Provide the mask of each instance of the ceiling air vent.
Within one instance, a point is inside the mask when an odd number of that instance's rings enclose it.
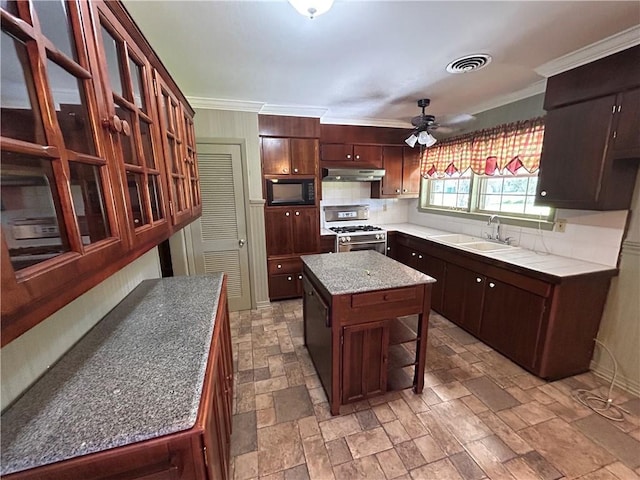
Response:
[[[466,73],[478,70],[488,65],[491,61],[491,56],[487,54],[473,54],[455,60],[448,64],[446,68],[447,72],[452,73]]]

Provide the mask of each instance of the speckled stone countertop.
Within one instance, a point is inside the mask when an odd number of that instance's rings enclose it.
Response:
[[[205,371],[222,284],[222,275],[207,275],[147,280],[142,282],[65,355],[13,405],[1,417],[1,475],[6,474],[189,429],[195,424],[203,386]]]
[[[433,278],[372,250],[301,256],[303,262],[326,288],[331,295],[338,295],[402,287],[435,282]]]
[[[581,260],[557,255],[543,253],[519,247],[515,247],[493,252],[483,252],[467,248],[462,244],[452,244],[438,238],[439,236],[452,233],[409,223],[405,224],[393,224],[379,225],[389,231],[396,231],[469,252],[483,257],[497,260],[529,270],[546,274],[560,279],[566,277],[599,272],[615,272],[617,268],[610,266]],[[478,238],[479,242],[483,240]]]

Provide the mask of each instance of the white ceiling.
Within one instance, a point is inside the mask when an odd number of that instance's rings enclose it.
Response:
[[[640,42],[640,1],[390,1],[336,0],[330,12],[311,20],[300,15],[284,0],[250,1],[155,1],[125,0],[124,4],[194,107],[204,104],[272,113],[321,116],[324,123],[355,123],[375,125],[402,125],[420,112],[415,102],[424,96],[433,100],[427,112],[440,118],[479,111],[544,91],[544,76],[588,60],[591,51],[557,62],[559,58],[614,35],[613,49]],[[487,67],[476,72],[454,75],[447,73],[444,68],[451,61],[463,55],[488,52],[494,59]],[[600,48],[599,57],[611,52],[610,41]]]

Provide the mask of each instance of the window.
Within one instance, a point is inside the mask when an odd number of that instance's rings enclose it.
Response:
[[[443,212],[459,212],[467,214],[496,214],[523,219],[550,220],[554,212],[551,208],[535,205],[535,197],[544,128],[544,118],[535,118],[471,133],[445,140],[434,147],[428,149],[422,154],[421,171],[423,179],[420,197],[420,208]]]

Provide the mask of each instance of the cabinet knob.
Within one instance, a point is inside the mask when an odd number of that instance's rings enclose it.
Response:
[[[303,278],[304,277],[300,274],[299,276],[298,274],[298,279],[302,280]]]
[[[131,135],[131,128],[127,121],[126,120],[122,120],[122,133],[127,137]]]
[[[406,193],[407,191],[407,189],[403,189],[403,193]]]
[[[418,258],[421,259],[424,257],[422,255],[418,255]]]
[[[360,155],[355,155],[355,159],[360,159]]]
[[[286,173],[284,174],[288,173],[288,168],[284,168],[282,169],[283,173]]]
[[[279,263],[277,266],[278,269],[281,269],[282,267],[281,263],[280,265]]]
[[[495,287],[495,283],[491,282],[490,281],[489,286],[490,288],[494,288]]]
[[[295,172],[293,173],[298,173],[298,169],[296,168],[295,167],[293,171]]]
[[[351,154],[347,154],[346,157],[347,159],[351,159]]]
[[[290,276],[288,276],[287,279],[288,281],[292,281],[294,279]]]
[[[400,193],[400,189],[396,189],[396,193]]]
[[[297,210],[295,213],[296,216],[299,216],[300,214],[299,210],[298,212]]]
[[[391,249],[391,247],[387,247],[387,251],[390,251]]]
[[[545,197],[547,194],[547,192],[543,190],[543,191],[540,192],[540,196],[543,197]]]
[[[122,120],[116,115],[114,115],[110,118],[104,119],[102,123],[104,128],[108,128],[112,133],[118,133],[122,132]]]
[[[290,216],[290,212],[285,212],[285,216]]]
[[[412,256],[416,256],[416,253],[414,252],[412,252]]]
[[[476,277],[476,281],[477,283],[481,283],[482,281],[483,280],[479,277]]]

